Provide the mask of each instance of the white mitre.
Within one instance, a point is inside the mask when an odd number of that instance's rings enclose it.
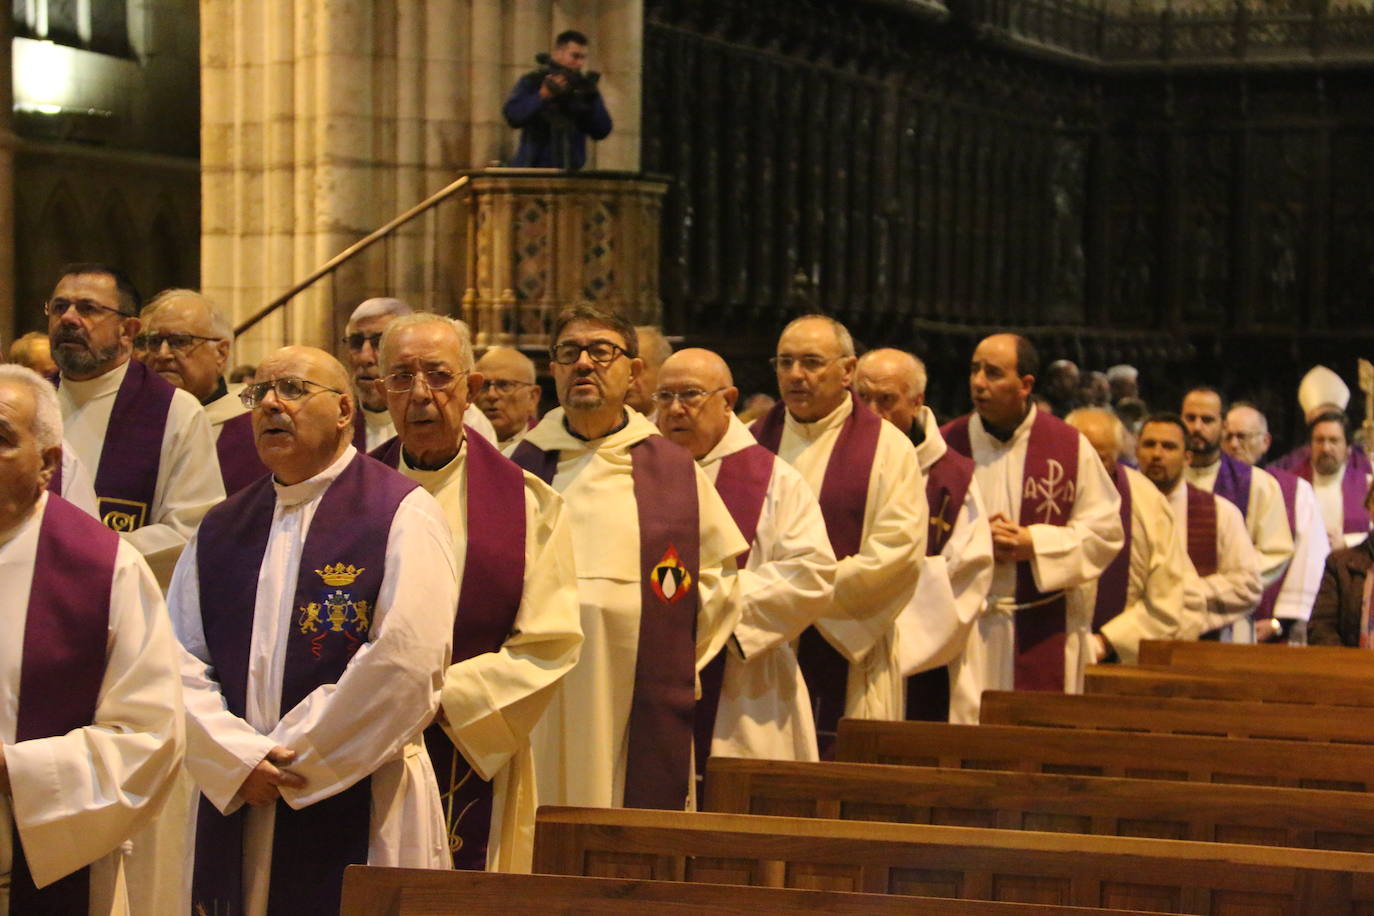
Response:
[[[1298,390],[1298,401],[1305,415],[1310,417],[1313,411],[1324,405],[1332,405],[1344,411],[1350,400],[1350,391],[1348,387],[1337,374],[1325,366],[1317,365],[1307,372],[1301,381]]]

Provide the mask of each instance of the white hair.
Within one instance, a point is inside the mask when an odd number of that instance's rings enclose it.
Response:
[[[385,297],[367,299],[358,305],[351,314],[347,323],[350,328],[357,323],[366,319],[388,315],[400,317],[415,313],[410,305],[401,299]]]
[[[794,319],[785,326],[782,332],[783,336],[795,326],[805,321],[818,320],[828,324],[834,332],[840,352],[841,357],[855,357],[855,350],[852,335],[842,323],[832,317],[817,313],[804,315]]]
[[[661,366],[673,353],[672,345],[656,325],[635,326],[639,349],[639,356],[651,367]]]
[[[233,336],[233,329],[228,319],[211,299],[198,291],[182,288],[170,288],[157,293],[140,312],[140,317],[146,323],[147,319],[163,307],[179,300],[189,300],[197,302],[204,307],[209,320],[212,336],[219,340],[230,340]]]
[[[1133,366],[1126,364],[1119,364],[1111,367],[1105,372],[1109,382],[1121,380],[1124,381],[1135,382],[1138,377],[1138,370]]]
[[[537,383],[537,369],[534,363],[528,356],[516,349],[510,347],[492,346],[485,351],[482,357],[484,359],[495,354],[499,355],[510,354],[520,368],[520,373],[525,376],[527,383]],[[479,365],[481,360],[477,360]]]
[[[383,333],[378,354],[384,370],[389,361],[387,357],[388,352],[394,345],[395,334],[407,328],[435,324],[441,325],[451,330],[458,341],[459,353],[459,364],[456,368],[460,371],[470,372],[475,364],[469,329],[465,322],[434,313],[426,312],[415,312],[402,315],[388,325]]]
[[[866,364],[881,356],[895,356],[906,365],[910,375],[909,396],[914,398],[925,394],[928,381],[927,369],[923,361],[918,357],[906,351],[894,348],[880,348],[869,351],[859,358],[858,365],[860,369]]]
[[[1097,407],[1080,407],[1069,412],[1064,419],[1065,423],[1081,431],[1087,420],[1094,417],[1101,419],[1108,423],[1117,442],[1118,452],[1124,452],[1127,444],[1126,429],[1124,424],[1116,414],[1108,409]]]
[[[52,384],[33,370],[16,364],[2,364],[0,368],[0,382],[11,381],[29,389],[34,399],[35,407],[32,431],[41,450],[62,445],[63,433],[63,422],[56,390]]]

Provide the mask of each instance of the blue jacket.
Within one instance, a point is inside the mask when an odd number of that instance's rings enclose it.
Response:
[[[503,114],[510,127],[521,130],[520,144],[511,165],[519,167],[557,167],[579,170],[586,162],[586,137],[598,140],[605,138],[612,131],[612,121],[599,91],[571,113],[567,135],[567,162],[561,162],[561,151],[555,142],[554,129],[557,113],[554,100],[545,101],[538,95],[543,76],[537,71],[521,77],[504,103]]]

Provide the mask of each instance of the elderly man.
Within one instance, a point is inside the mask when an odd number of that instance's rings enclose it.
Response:
[[[1188,626],[1189,634],[1211,634],[1228,641],[1234,636],[1233,624],[1246,620],[1260,598],[1260,557],[1252,545],[1239,511],[1231,501],[1185,482],[1185,469],[1191,458],[1187,444],[1192,435],[1182,419],[1175,414],[1160,413],[1149,416],[1141,426],[1137,454],[1140,470],[1168,499],[1176,524],[1176,530],[1195,571],[1190,577],[1185,601],[1193,622]]]
[[[9,361],[31,369],[44,376],[56,373],[58,368],[51,355],[51,350],[47,334],[35,331],[24,334],[12,342],[9,351]]]
[[[83,464],[94,471],[99,518],[141,551],[161,583],[166,583],[188,538],[208,509],[225,497],[210,427],[195,397],[170,385],[132,357],[133,341],[139,330],[139,294],[120,270],[97,264],[75,264],[65,268],[46,306],[53,357],[60,368],[59,395],[68,442]],[[66,492],[64,478],[58,491]]]
[[[916,356],[893,348],[870,351],[858,361],[854,389],[870,408],[905,434],[914,446],[923,476],[930,523],[926,543],[926,564],[911,602],[898,618],[898,654],[902,673],[906,676],[905,717],[912,720],[949,721],[952,710],[976,709],[980,692],[972,683],[952,684],[949,663],[963,651],[971,628],[986,598],[993,569],[992,540],[970,460],[947,447],[931,410],[925,406],[927,368]],[[962,686],[968,694],[951,700],[952,689]]]
[[[897,651],[896,619],[911,599],[919,577],[926,545],[928,511],[918,459],[905,435],[870,411],[850,390],[856,360],[851,336],[841,323],[821,314],[797,318],[783,329],[773,361],[782,400],[750,428],[760,443],[797,469],[817,495],[834,553],[839,561],[834,598],[828,612],[800,636],[799,661],[811,693],[822,759],[831,758],[838,719],[843,715],[862,718],[901,719],[903,707],[903,686]]]
[[[1110,400],[1113,405],[1119,404],[1123,400],[1140,398],[1139,383],[1139,373],[1136,367],[1126,364],[1117,364],[1109,368],[1106,373],[1110,391]]]
[[[971,359],[970,390],[975,412],[949,423],[942,431],[949,447],[975,461],[975,474],[990,520],[996,566],[987,602],[955,676],[973,678],[983,689],[1079,692],[1085,665],[1095,657],[1091,628],[1096,581],[1122,548],[1124,537],[1119,511],[1120,498],[1091,445],[1077,431],[1031,403],[1039,357],[1028,340],[1013,334],[997,334],[980,341]],[[964,710],[966,722],[975,710]]]
[[[1185,588],[1191,573],[1182,540],[1175,530],[1175,520],[1168,502],[1149,479],[1120,461],[1125,432],[1119,419],[1107,409],[1081,408],[1066,416],[1066,423],[1078,430],[1094,449],[1121,497],[1120,515],[1126,543],[1098,581],[1092,625],[1095,661],[1118,661],[1136,664],[1140,640],[1193,638],[1192,621],[1184,613]]]
[[[358,403],[361,407],[354,417],[353,446],[361,452],[370,452],[397,435],[384,398],[375,383],[380,373],[378,361],[381,336],[388,325],[398,317],[411,314],[413,310],[409,304],[397,298],[372,298],[359,303],[350,316],[343,341],[347,349]],[[498,440],[490,423],[475,404],[469,404],[465,424],[494,444]]]
[[[190,289],[170,289],[158,294],[141,312],[142,331],[134,341],[138,358],[171,384],[192,394],[202,405],[211,425],[226,495],[231,495],[269,472],[256,453],[250,415],[237,395],[242,385],[234,385],[232,390],[223,377],[232,338],[232,329],[225,315],[206,297]]]
[[[159,588],[137,550],[45,486],[61,461],[62,422],[57,397],[48,381],[22,366],[0,366],[0,589],[8,639],[1,644],[0,677],[8,700],[0,707],[0,825],[5,840],[0,843],[0,913],[120,913],[128,911],[123,872],[129,839],[153,818],[164,801],[183,751],[183,713],[175,660],[175,645]]]
[[[542,391],[536,380],[536,370],[533,362],[519,350],[503,347],[491,347],[477,362],[476,369],[484,381],[473,401],[490,422],[497,436],[496,445],[508,457],[537,421]]]
[[[513,459],[562,493],[573,535],[584,644],[580,662],[567,677],[532,736],[540,803],[681,809],[692,804],[692,730],[698,673],[721,650],[738,621],[730,597],[738,556],[747,546],[713,486],[688,453],[665,439],[640,414],[625,407],[625,394],[641,370],[634,327],[621,316],[587,304],[564,311],[556,321],[550,353],[560,407],[549,412],[516,450]]]
[[[644,368],[627,393],[626,403],[652,421],[656,419],[654,412],[656,408],[653,397],[658,385],[658,376],[662,365],[673,353],[671,345],[658,327],[646,325],[635,328],[640,348],[640,355]]]
[[[697,714],[697,757],[720,756],[816,761],[818,749],[809,696],[791,642],[829,608],[832,599],[836,564],[818,502],[802,476],[759,444],[732,412],[739,395],[727,365],[715,352],[690,348],[672,355],[662,366],[655,395],[658,427],[664,436],[687,449],[712,480],[748,544],[732,597],[739,618],[730,644],[702,673],[702,695]]]
[[[1283,498],[1286,518],[1294,543],[1293,559],[1281,577],[1268,585],[1252,618],[1255,624],[1257,642],[1289,636],[1297,623],[1309,620],[1322,579],[1326,558],[1331,550],[1312,483],[1289,472],[1271,466],[1266,469],[1278,482]],[[1272,443],[1266,417],[1253,405],[1237,401],[1226,411],[1222,447],[1231,457],[1248,465],[1257,467]],[[1293,638],[1301,641],[1299,633]]]
[[[1350,389],[1339,375],[1324,365],[1316,365],[1303,376],[1298,387],[1297,398],[1303,417],[1305,427],[1310,431],[1310,425],[1321,414],[1331,410],[1344,411],[1349,407]],[[1303,441],[1295,449],[1266,466],[1296,473],[1311,460],[1310,441]],[[1370,471],[1370,460],[1360,445],[1356,444],[1352,449],[1351,460],[1364,471]]]
[[[373,454],[416,481],[441,503],[452,531],[460,585],[451,661],[443,682],[440,720],[424,736],[439,780],[455,868],[528,872],[532,864],[536,787],[528,734],[546,708],[557,683],[576,663],[581,642],[573,543],[560,496],[542,482],[511,464],[482,436],[464,436],[463,418],[472,392],[484,390],[484,377],[473,370],[472,348],[464,327],[443,316],[422,313],[399,317],[384,333],[380,356],[384,374],[376,383],[384,392],[399,436]]]
[[[420,737],[435,715],[449,652],[457,594],[451,538],[440,507],[420,486],[350,446],[354,406],[347,373],[333,357],[314,348],[288,347],[269,355],[241,397],[251,406],[258,451],[271,472],[209,513],[179,562],[168,600],[174,628],[186,651],[182,669],[188,716],[188,767],[205,796],[198,821],[193,898],[207,913],[337,914],[343,869],[350,864],[446,868],[451,865],[435,778]]]
[[[1321,412],[1309,424],[1309,460],[1294,470],[1295,474],[1313,485],[1330,546],[1332,551],[1354,546],[1363,541],[1369,532],[1370,518],[1364,507],[1364,496],[1368,491],[1372,475],[1367,465],[1355,461],[1348,433],[1348,420],[1343,411],[1332,409]]]

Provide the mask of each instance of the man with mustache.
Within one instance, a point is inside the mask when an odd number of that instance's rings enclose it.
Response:
[[[1353,547],[1365,539],[1370,527],[1369,513],[1364,506],[1364,495],[1368,492],[1371,475],[1365,466],[1355,460],[1348,432],[1348,419],[1342,410],[1329,409],[1315,416],[1309,427],[1310,459],[1295,470],[1296,474],[1313,485],[1332,551]]]
[[[1187,483],[1228,500],[1240,510],[1252,543],[1261,557],[1262,588],[1267,588],[1282,577],[1294,554],[1294,541],[1288,524],[1282,490],[1277,480],[1268,472],[1235,459],[1221,450],[1224,404],[1221,394],[1213,388],[1201,386],[1189,390],[1184,396],[1180,413],[1186,428],[1189,464],[1184,471]],[[1203,633],[1204,638],[1243,642],[1256,642],[1254,623],[1247,617],[1240,617],[1223,632]]]
[[[182,549],[205,513],[225,497],[211,430],[196,397],[175,388],[130,356],[140,325],[137,315],[141,304],[137,291],[120,270],[101,264],[74,264],[65,268],[46,306],[52,354],[60,369],[59,396],[68,442],[83,464],[94,471],[98,510],[103,523],[120,533],[142,553],[164,587]],[[66,480],[53,486],[65,493]]]
[[[579,664],[567,675],[532,735],[540,803],[681,810],[693,805],[692,724],[700,670],[717,655],[735,628],[737,613],[728,598],[735,582],[735,559],[747,546],[712,484],[687,452],[663,437],[643,416],[624,405],[627,391],[641,369],[634,326],[619,315],[588,303],[565,310],[554,324],[550,356],[560,407],[550,411],[512,454],[515,461],[562,493],[572,531],[584,643]]]
[[[175,631],[185,650],[182,671],[188,722],[187,766],[204,794],[197,823],[193,903],[207,913],[337,914],[343,871],[348,864],[448,868],[451,864],[434,774],[420,736],[437,712],[440,687],[449,658],[457,593],[451,538],[440,506],[419,485],[351,447],[354,404],[347,372],[331,355],[310,347],[286,347],[263,360],[255,383],[244,388],[261,459],[273,471],[209,512],[177,566],[168,601]]]

